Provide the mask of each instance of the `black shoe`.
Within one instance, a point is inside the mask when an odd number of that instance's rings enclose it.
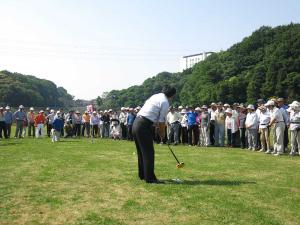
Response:
[[[165,182],[157,179],[155,180],[146,181],[146,183],[157,184],[165,184]]]

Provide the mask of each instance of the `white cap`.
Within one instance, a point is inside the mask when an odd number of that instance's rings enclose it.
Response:
[[[224,107],[230,107],[230,105],[226,103],[225,102]]]
[[[11,108],[8,106],[6,106],[6,110],[9,110]]]
[[[55,112],[52,108],[50,112],[53,113]]]
[[[195,110],[196,111],[200,111],[202,109],[200,107],[196,107]]]
[[[44,111],[42,110],[40,110],[39,113],[44,113]]]
[[[139,106],[137,106],[136,109],[140,110],[142,108]]]
[[[30,111],[33,111],[35,109],[32,107],[30,107]]]
[[[125,107],[121,107],[121,111],[125,110]]]
[[[298,101],[294,101],[290,104],[288,105],[291,107],[300,107],[300,103]]]
[[[204,105],[200,108],[205,109],[209,108],[205,105]]]
[[[110,109],[109,108],[108,112],[112,112],[114,110]]]
[[[183,109],[183,106],[179,106],[178,109],[181,110]]]
[[[57,110],[56,114],[60,114],[62,112],[58,111]]]
[[[232,110],[233,109],[229,108],[227,109],[226,109],[225,113],[229,113],[232,114]]]
[[[183,114],[187,113],[186,109],[182,109],[181,112]]]
[[[0,107],[0,110],[3,110],[3,107]]]
[[[254,105],[250,104],[249,104],[247,108],[248,109],[250,109],[255,110]]]
[[[213,102],[212,101],[211,106],[216,106],[217,104]]]
[[[273,100],[268,100],[266,104],[264,105],[267,106],[274,106],[275,104]]]
[[[97,112],[95,111],[93,111],[93,114],[97,114]]]
[[[19,109],[24,109],[24,107],[25,106],[21,105],[20,104]]]

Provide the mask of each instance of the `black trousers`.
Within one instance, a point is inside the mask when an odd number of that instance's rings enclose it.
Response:
[[[231,130],[232,129],[227,129],[227,145],[231,146],[232,147],[236,147],[236,137],[237,131],[236,133],[232,133]]]
[[[127,131],[128,136],[128,140],[129,140],[133,141],[133,137],[132,130],[133,125],[127,125],[128,129],[128,133]]]
[[[127,139],[127,127],[124,123],[120,123],[121,128],[122,132],[122,138],[123,140]]]
[[[47,123],[47,135],[49,138],[51,134],[52,124]]]
[[[140,179],[144,179],[146,182],[150,182],[156,180],[156,177],[154,173],[154,159],[153,130],[153,123],[149,120],[145,118],[141,117],[137,117],[134,122],[132,132],[133,130],[133,135],[137,151],[138,161],[138,174]]]
[[[215,128],[214,121],[212,122],[210,122],[210,141],[211,145],[214,145],[215,141],[214,136],[214,132]]]
[[[241,148],[244,148],[242,149],[246,148],[246,137],[245,132],[246,134],[246,128],[239,128],[240,134],[240,138]]]
[[[188,144],[191,145],[197,145],[199,140],[199,132],[198,125],[194,124],[196,125],[192,125],[188,127]]]
[[[7,138],[7,130],[5,121],[0,121],[0,138],[4,138],[3,137]]]
[[[181,133],[182,139],[181,137],[182,144],[187,144],[188,142],[188,140],[187,127],[181,127]]]

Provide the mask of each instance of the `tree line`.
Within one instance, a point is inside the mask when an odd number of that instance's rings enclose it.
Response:
[[[103,96],[97,98],[100,107],[107,108],[117,108],[123,106],[133,106],[142,105],[147,98],[161,90],[162,86],[166,84],[175,86],[178,91],[174,104],[193,105],[206,104],[220,100],[229,103],[239,102],[240,103],[253,103],[259,98],[268,98],[278,96],[283,97],[290,101],[297,99],[299,100],[300,94],[300,24],[292,24],[275,27],[275,28],[264,26],[255,31],[248,37],[244,38],[241,42],[234,45],[227,50],[212,54],[205,60],[197,64],[192,68],[179,73],[162,72],[155,76],[144,81],[143,85],[134,86],[121,90],[113,90]]]

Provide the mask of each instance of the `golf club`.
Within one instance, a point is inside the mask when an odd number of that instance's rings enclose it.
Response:
[[[168,143],[168,147],[175,159],[176,159],[177,163],[176,167],[179,168],[183,168],[184,166],[184,162],[179,162],[178,158],[176,156],[172,150],[169,144]]]

